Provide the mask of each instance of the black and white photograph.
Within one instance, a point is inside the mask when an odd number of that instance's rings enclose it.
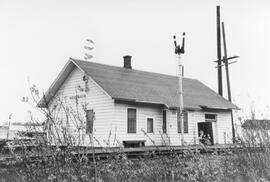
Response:
[[[270,180],[270,0],[228,0],[224,1],[216,0],[113,0],[0,0],[0,97],[0,182],[171,182],[243,182],[266,182]]]

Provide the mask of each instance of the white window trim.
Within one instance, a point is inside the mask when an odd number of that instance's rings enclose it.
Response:
[[[148,134],[155,134],[155,118],[152,116],[146,116],[145,119],[145,130],[146,128],[145,132]],[[147,121],[148,117],[149,119],[153,119],[153,132],[152,133],[148,133],[147,130]]]
[[[183,110],[183,113],[187,113],[187,119],[188,127],[188,131],[187,134],[184,130],[184,135],[191,133],[190,132],[190,125],[189,121],[190,111],[186,110]],[[177,119],[178,115],[177,113],[176,115],[176,123],[177,131],[176,129],[177,134],[183,135],[182,134],[181,132],[178,132],[178,117]]]
[[[189,123],[190,118],[190,114],[188,110],[185,110],[183,111],[187,113],[187,127],[188,125],[187,129],[187,133],[184,132],[184,134],[189,134],[190,130],[189,126],[190,128],[190,121]]]
[[[137,134],[138,132],[137,127],[138,129],[137,125],[138,127],[138,109],[135,107],[127,107],[126,110],[126,121],[125,119],[126,125],[126,133],[129,134]],[[137,132],[133,133],[129,133],[128,130],[128,109],[135,109],[136,111],[136,127],[135,131]]]
[[[209,112],[204,112],[204,122],[217,122],[218,120],[218,114],[217,113]],[[210,119],[206,120],[205,115],[207,114],[211,114],[216,115],[216,119],[214,120],[208,120]]]
[[[168,118],[169,110],[167,109],[163,109],[161,113],[162,117],[162,134],[168,134]],[[163,132],[163,111],[166,111],[166,133]]]

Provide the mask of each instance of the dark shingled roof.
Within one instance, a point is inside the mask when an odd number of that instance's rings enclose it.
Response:
[[[136,102],[149,103],[156,103],[163,104],[170,108],[179,107],[179,95],[177,94],[178,86],[178,81],[176,76],[173,76],[155,73],[113,66],[106,65],[92,62],[88,62],[74,59],[69,60],[74,63],[88,75],[110,95],[114,99],[132,100]],[[196,79],[183,78],[183,99],[185,109],[199,109],[203,108],[224,109],[238,109],[236,106]]]

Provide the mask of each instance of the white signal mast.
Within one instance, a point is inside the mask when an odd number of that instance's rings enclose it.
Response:
[[[183,116],[184,118],[183,108],[184,110],[183,101],[183,86],[182,82],[183,74],[183,67],[181,63],[181,54],[184,54],[185,52],[184,48],[185,44],[185,32],[183,32],[182,44],[181,48],[180,45],[177,45],[176,38],[176,36],[173,36],[174,40],[175,49],[176,59],[177,63],[178,61],[178,72],[179,92],[179,96],[180,102],[179,107],[179,111],[177,117],[178,120],[179,118],[181,125],[181,144],[184,145],[184,121]]]

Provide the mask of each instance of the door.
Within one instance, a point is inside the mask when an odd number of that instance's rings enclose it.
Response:
[[[204,144],[208,144],[213,145],[213,141],[214,141],[213,137],[213,133],[212,122],[200,122],[202,123],[198,123],[198,135],[200,139],[200,142]]]

